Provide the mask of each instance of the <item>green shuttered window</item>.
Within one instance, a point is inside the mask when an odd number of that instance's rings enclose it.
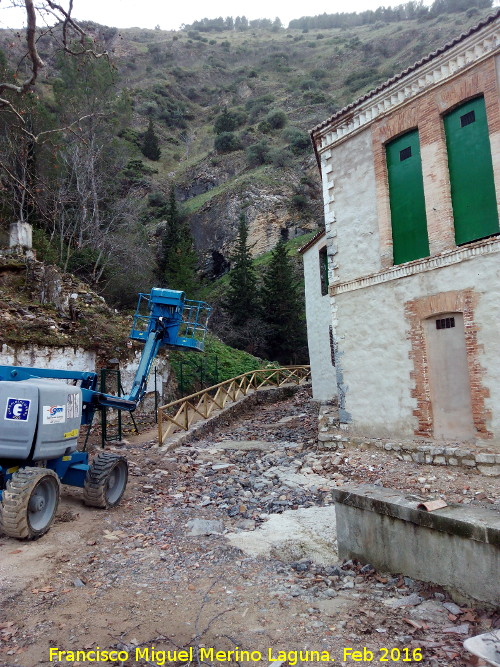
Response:
[[[392,231],[394,264],[399,264],[429,255],[429,248],[421,161],[418,130],[414,130],[395,139],[386,146],[386,154],[388,174]]]
[[[480,97],[472,100],[455,109],[444,117],[444,123],[446,138],[456,241],[458,245],[499,233],[499,224],[491,154],[484,98]]]
[[[319,250],[320,277],[321,283],[321,295],[324,296],[328,294],[328,263],[327,248],[325,247]]]

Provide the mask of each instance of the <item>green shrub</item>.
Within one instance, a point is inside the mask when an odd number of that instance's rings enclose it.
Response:
[[[272,94],[267,94],[253,99],[248,100],[245,105],[245,107],[249,114],[249,122],[252,123],[265,111],[269,108],[269,106],[273,103],[275,99]]]
[[[167,205],[167,199],[163,193],[159,192],[153,192],[148,195],[148,205],[152,207],[161,207]]]
[[[344,81],[344,85],[352,92],[353,92],[369,84],[374,84],[377,79],[378,71],[376,68],[370,67],[369,68],[365,68],[356,71],[347,76]]]
[[[290,127],[284,130],[283,135],[284,139],[289,142],[289,147],[292,152],[297,155],[305,152],[311,150],[311,142],[308,133],[296,127]]]
[[[284,111],[280,110],[276,110],[268,113],[265,120],[272,129],[281,129],[285,127],[288,121],[287,115]]]
[[[32,242],[33,248],[37,253],[38,257],[43,259],[46,264],[59,264],[59,256],[57,242],[53,246],[51,243],[50,238],[44,230],[34,227],[32,234]]]
[[[301,90],[307,91],[310,90],[315,90],[318,88],[318,84],[316,80],[312,79],[306,79],[301,82],[300,86]]]
[[[327,77],[327,71],[323,69],[316,68],[310,72],[310,74],[314,80],[319,80],[323,79]]]
[[[268,156],[268,160],[274,167],[281,168],[287,167],[291,166],[293,159],[291,152],[287,149],[277,148],[270,148]]]
[[[141,133],[134,129],[130,128],[123,128],[118,134],[119,137],[131,143],[140,148],[142,144]]]
[[[95,267],[99,262],[99,251],[87,247],[75,250],[71,255],[67,267],[68,273],[73,273],[91,283],[94,279],[94,271]]]
[[[304,100],[309,104],[323,104],[331,101],[331,99],[321,91],[312,91],[312,92],[304,94]],[[334,113],[333,109],[330,113]]]
[[[241,143],[238,136],[232,132],[222,132],[215,137],[214,146],[215,150],[219,153],[227,153],[235,151],[241,149]]]
[[[216,134],[232,132],[246,122],[247,118],[247,114],[241,110],[236,110],[230,111],[224,110],[222,114],[217,117],[214,124],[214,130]]]
[[[260,132],[265,134],[270,133],[272,129],[269,123],[265,120],[264,120],[259,123],[257,127]]]
[[[303,194],[296,194],[291,197],[292,206],[297,209],[302,211],[306,208],[309,202],[307,197]]]
[[[246,155],[249,166],[254,167],[259,166],[266,163],[270,161],[270,149],[267,140],[262,140],[254,144],[253,144],[246,149]]]

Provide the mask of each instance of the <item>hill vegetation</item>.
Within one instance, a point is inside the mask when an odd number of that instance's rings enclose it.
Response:
[[[100,43],[111,55],[110,61],[88,57],[76,59],[59,51],[56,33],[39,35],[38,48],[46,66],[39,77],[35,94],[25,96],[18,106],[19,116],[5,111],[0,114],[0,215],[4,229],[12,220],[26,220],[34,224],[37,256],[78,275],[120,309],[132,306],[139,291],[186,276],[188,295],[211,294],[224,304],[226,280],[209,287],[229,270],[233,261],[242,213],[248,224],[248,251],[254,258],[273,250],[279,241],[291,241],[322,226],[321,185],[307,131],[350,102],[461,33],[491,12],[491,0],[436,0],[429,9],[416,1],[368,12],[336,14],[297,18],[285,29],[279,19],[249,21],[244,17],[199,20],[179,31],[117,29],[88,22],[82,25],[88,37]],[[0,80],[17,81],[25,49],[22,35],[4,29],[0,34]],[[174,252],[170,240],[174,231],[179,239]],[[257,284],[264,281],[257,261]]]

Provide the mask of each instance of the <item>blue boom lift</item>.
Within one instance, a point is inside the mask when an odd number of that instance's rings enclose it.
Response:
[[[87,451],[77,451],[77,443],[81,425],[91,425],[96,409],[107,407],[133,412],[144,395],[151,367],[160,348],[164,346],[203,351],[208,318],[212,309],[203,302],[186,300],[184,292],[154,288],[149,295],[140,294],[130,337],[145,344],[129,396],[117,397],[97,391],[97,373],[7,366],[0,366],[0,532],[19,539],[36,539],[48,531],[54,519],[59,500],[60,483],[83,488],[83,499],[86,505],[103,508],[113,507],[119,502],[125,490],[128,477],[128,467],[125,457],[107,452],[100,452],[90,464]]]

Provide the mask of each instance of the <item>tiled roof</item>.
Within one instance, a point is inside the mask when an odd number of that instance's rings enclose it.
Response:
[[[302,254],[313,245],[323,236],[325,235],[325,231],[326,230],[322,229],[311,239],[303,246],[297,251],[301,254]]]
[[[316,132],[322,129],[347,112],[353,109],[363,102],[372,97],[404,77],[456,45],[470,36],[479,31],[487,25],[495,21],[500,15],[500,8],[498,10],[459,36],[415,63],[397,75],[387,80],[352,103],[337,112],[329,118],[315,127],[310,131],[311,137]]]

